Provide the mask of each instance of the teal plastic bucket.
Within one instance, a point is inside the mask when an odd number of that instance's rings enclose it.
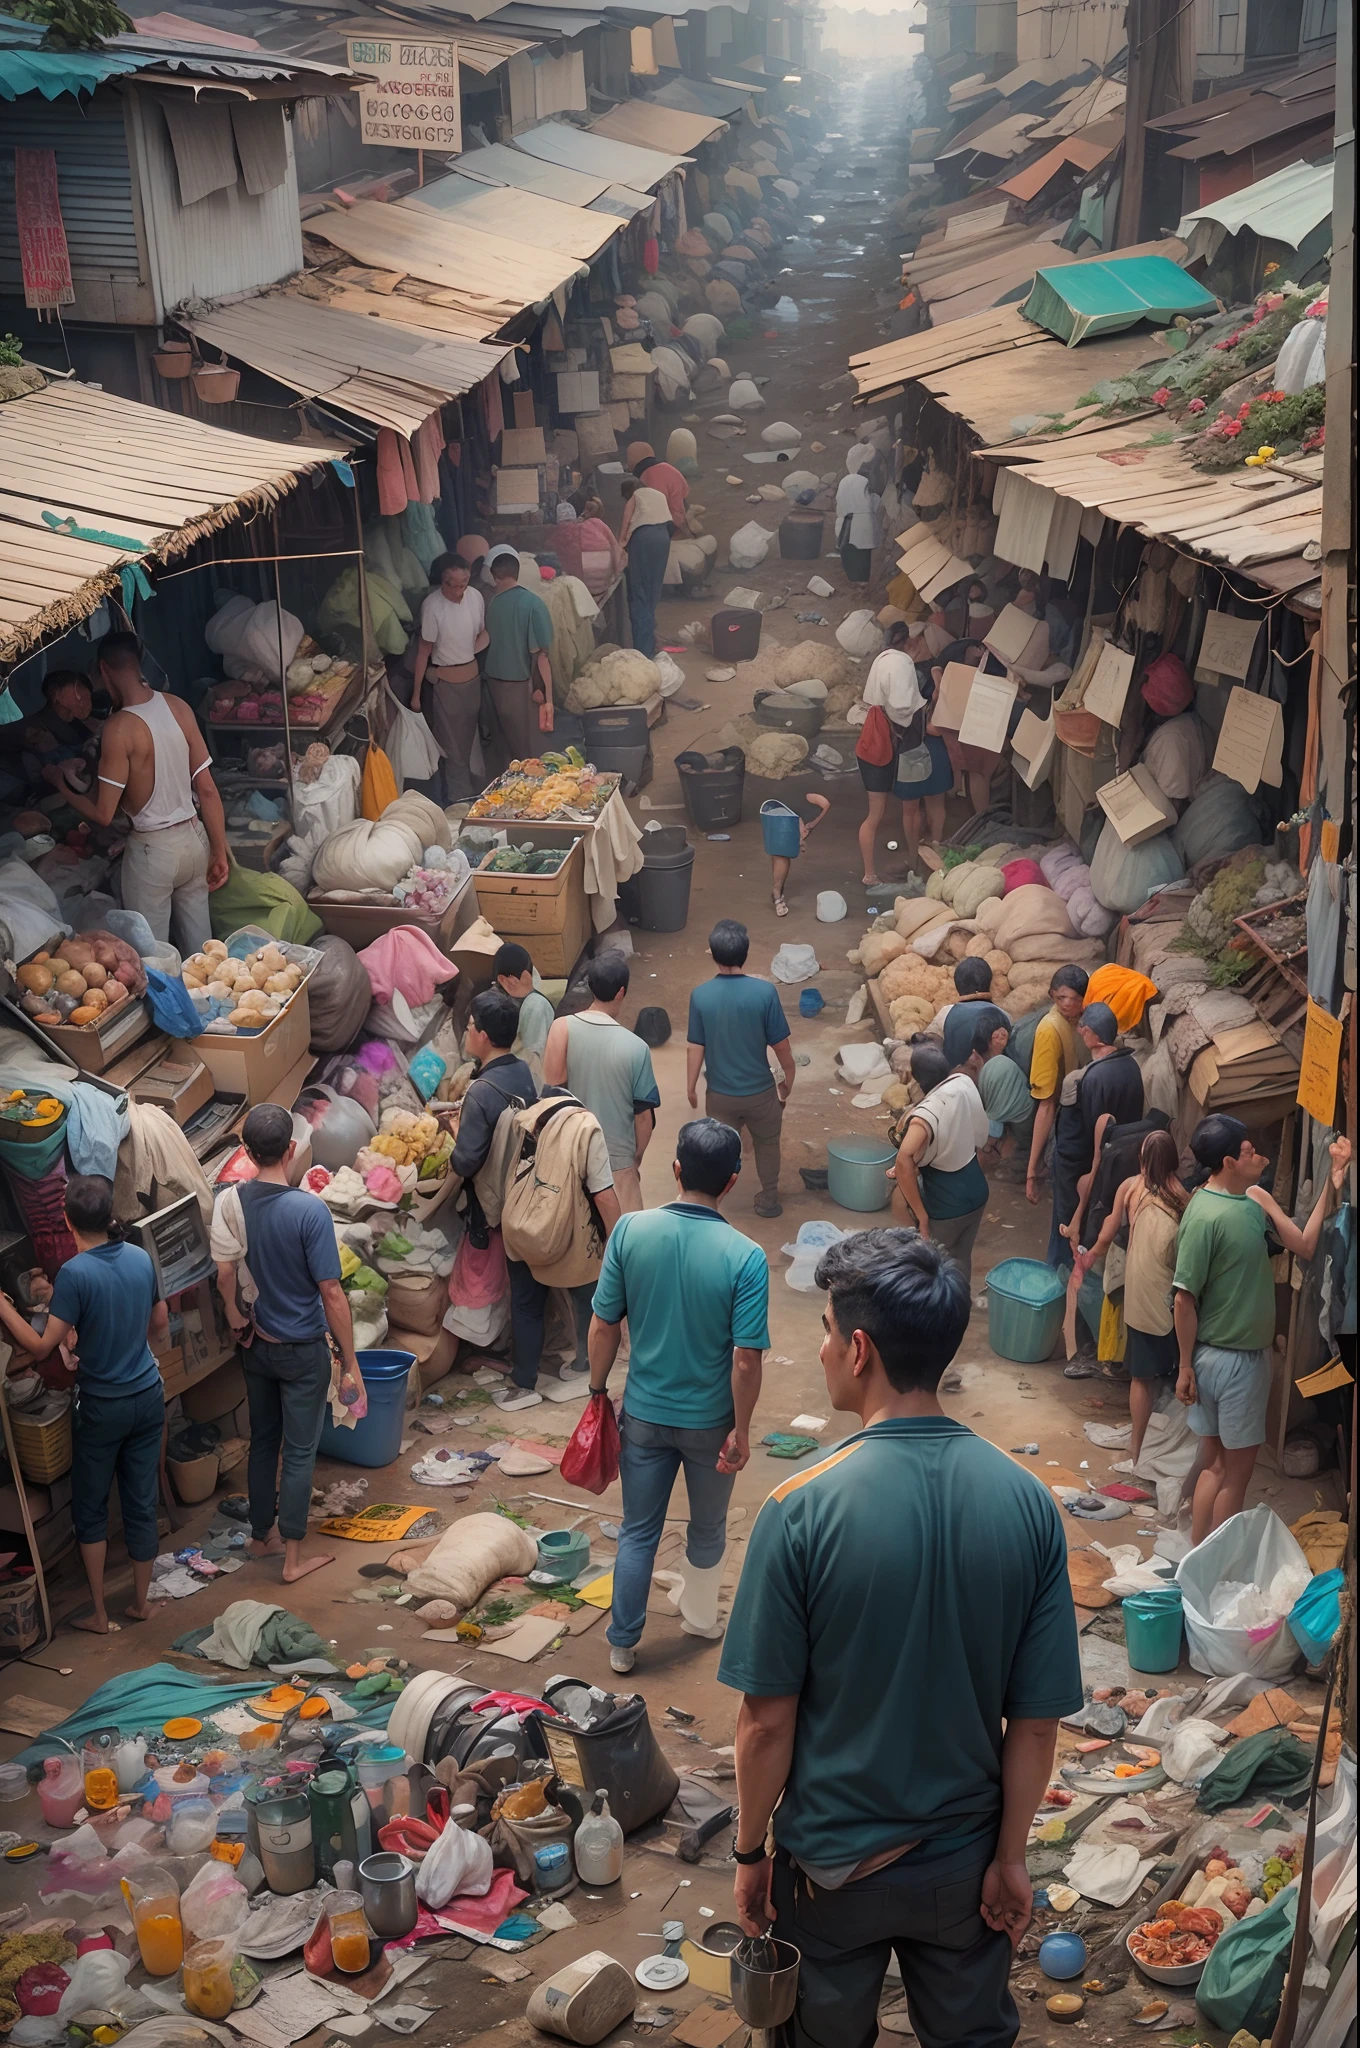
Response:
[[[832,1201],[844,1208],[863,1213],[881,1211],[889,1206],[891,1190],[886,1176],[896,1157],[895,1148],[878,1139],[847,1139],[834,1139],[828,1143],[828,1191]]]
[[[1180,1661],[1183,1626],[1182,1592],[1179,1584],[1169,1584],[1165,1589],[1150,1589],[1122,1599],[1127,1655],[1131,1669],[1141,1673],[1158,1674],[1175,1670]]]
[[[779,800],[769,798],[761,806],[760,814],[764,851],[772,858],[797,858],[801,847],[800,822],[797,813]]]
[[[989,1343],[994,1352],[1005,1359],[1024,1364],[1037,1364],[1050,1358],[1063,1324],[1066,1284],[1065,1277],[1039,1261],[1015,1258],[1004,1261],[986,1275],[989,1309]]]

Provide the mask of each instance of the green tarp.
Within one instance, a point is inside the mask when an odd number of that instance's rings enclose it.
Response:
[[[1031,291],[1021,310],[1023,315],[1072,347],[1088,337],[1122,332],[1147,319],[1168,325],[1178,315],[1201,318],[1219,311],[1219,301],[1166,257],[1151,255],[1084,263],[1062,269],[1037,271]]]

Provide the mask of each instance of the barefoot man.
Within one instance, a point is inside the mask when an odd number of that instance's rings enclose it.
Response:
[[[332,1561],[331,1555],[303,1556],[317,1447],[328,1410],[332,1372],[327,1326],[341,1355],[341,1398],[362,1389],[332,1216],[320,1198],[288,1184],[295,1149],[292,1114],[276,1103],[253,1107],[243,1126],[243,1143],[258,1169],[256,1177],[220,1194],[213,1216],[212,1250],[227,1318],[243,1345],[251,1434],[247,1479],[251,1532],[248,1555],[260,1558],[283,1554],[282,1580],[287,1585]],[[249,1298],[250,1314],[241,1304],[242,1294]]]
[[[125,1614],[135,1622],[149,1618],[148,1594],[157,1552],[158,1479],[164,1428],[164,1393],[160,1372],[148,1339],[164,1337],[169,1319],[166,1304],[158,1299],[155,1268],[147,1252],[123,1241],[112,1215],[112,1183],[102,1175],[74,1175],[66,1181],[63,1210],[78,1251],[57,1272],[45,1328],[38,1335],[6,1296],[0,1295],[0,1321],[17,1347],[10,1371],[53,1360],[41,1376],[52,1387],[73,1393],[72,1514],[93,1604],[89,1614],[71,1618],[71,1625],[102,1636],[119,1630],[106,1611],[104,1589],[110,1490],[117,1478],[124,1540],[133,1571],[134,1596]]]

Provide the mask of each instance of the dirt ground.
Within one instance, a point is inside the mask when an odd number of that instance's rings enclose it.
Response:
[[[723,844],[692,833],[697,848],[688,925],[676,935],[635,933],[634,997],[669,1011],[674,1035],[654,1059],[663,1103],[642,1176],[649,1205],[670,1197],[674,1134],[685,1119],[684,1030],[689,989],[711,971],[704,940],[717,916],[738,914],[752,930],[752,971],[765,973],[781,940],[812,942],[826,1008],[813,1022],[797,1015],[797,989],[784,991],[800,1067],[785,1121],[782,1218],[764,1222],[753,1216],[754,1174],[747,1171],[726,1208],[734,1224],[761,1244],[771,1259],[771,1346],[753,1439],[803,1413],[827,1417],[821,1440],[830,1446],[851,1422],[830,1412],[819,1361],[821,1298],[788,1289],[781,1249],[813,1217],[850,1229],[866,1222],[802,1188],[798,1165],[823,1165],[830,1136],[883,1134],[886,1115],[855,1108],[833,1065],[839,1044],[869,1041],[870,1027],[845,1028],[845,1006],[859,979],[844,958],[867,924],[855,835],[864,807],[857,775],[824,783],[833,810],[793,872],[788,919],[775,920],[757,818],[750,814]],[[879,320],[895,299],[896,246],[878,227],[906,180],[898,85],[883,76],[846,90],[826,123],[835,145],[822,182],[804,200],[817,260],[780,281],[801,309],[798,325],[731,349],[731,368],[769,375],[764,418],[799,421],[827,452],[802,458],[817,470],[842,469],[852,417],[845,356],[880,339]],[[1062,1467],[1103,1481],[1120,1452],[1099,1452],[1082,1434],[1084,1420],[1124,1421],[1128,1404],[1118,1384],[1065,1381],[1059,1360],[1019,1368],[990,1351],[985,1314],[975,1314],[960,1356],[963,1390],[945,1398],[945,1409],[1005,1449],[1037,1442],[1031,1468]],[[422,1643],[422,1623],[401,1609],[356,1604],[359,1568],[383,1554],[372,1546],[339,1543],[334,1563],[289,1591],[285,1602],[346,1654],[396,1653],[417,1666],[466,1667],[492,1686],[537,1689],[555,1671],[610,1685],[604,1626],[593,1626],[525,1668],[482,1648]],[[581,1953],[603,1946],[630,1970],[652,1952],[663,1911],[700,1935],[707,1916],[731,1917],[730,1867],[721,1835],[698,1867],[677,1863],[669,1841],[630,1848],[617,1897],[574,1891],[568,1902],[577,1923],[523,1954],[534,1981]],[[645,1694],[661,1745],[677,1766],[727,1773],[738,1698],[717,1685],[718,1645],[689,1638],[657,1592],[632,1678],[617,1683]],[[242,1597],[282,1597],[276,1565],[258,1564],[99,1642],[61,1626],[52,1645],[8,1672],[8,1689],[37,1695],[65,1715],[113,1673],[163,1657],[172,1638]],[[430,1962],[401,1995],[437,2008],[419,2034],[429,2047],[541,2040],[522,2018],[530,1981],[501,1987],[472,1958]],[[710,598],[667,601],[660,614],[661,642],[672,645],[683,621],[708,614],[735,582],[789,592],[785,605],[764,615],[764,643],[824,638],[851,607],[838,561],[781,564],[776,557],[755,572],[714,571]],[[619,1517],[617,1487],[599,1501],[548,1479],[478,1483],[464,1506],[409,1479],[409,1464],[436,1440],[414,1433],[411,1451],[371,1480],[367,1500],[420,1501],[447,1514],[488,1508],[500,1497],[548,1527],[569,1523],[573,1510],[535,1496],[577,1500],[603,1566],[614,1550],[596,1525]],[[674,754],[700,744],[749,703],[737,685],[706,682],[711,655],[680,654],[696,710],[671,709],[654,736],[655,778],[634,810],[640,823],[682,821]],[[724,391],[682,415],[698,432],[702,475],[691,487],[720,543],[750,516],[775,525],[781,508],[748,506],[747,494],[772,471],[743,464],[737,451],[759,446],[758,432],[724,449],[700,423],[726,407]],[[1004,1256],[1042,1257],[1048,1218],[1015,1187],[996,1182],[977,1246],[974,1286]],[[738,1577],[747,1533],[765,1495],[790,1470],[759,1449],[736,1483],[727,1593]],[[1091,2044],[1126,2040],[1137,1984],[1120,1996],[1090,2002],[1077,2031]],[[1024,2042],[1049,2038],[1044,1999],[1054,1988],[1031,1962],[1017,1971]],[[1082,1639],[1089,1681],[1128,1680],[1122,1644],[1095,1628]],[[1314,1504],[1314,1483],[1290,1485],[1263,1466],[1255,1492],[1292,1517]],[[546,1405],[521,1417],[523,1438],[567,1437],[580,1409]],[[639,2043],[669,2034],[644,2023],[658,2001],[643,1994],[637,2015],[608,2039]],[[839,889],[851,906],[844,923],[817,924],[812,903],[821,888]],[[83,1589],[73,1560],[58,1577],[57,1612],[79,1611]],[[445,1441],[475,1449],[495,1427],[479,1409]],[[44,1835],[34,1795],[4,1811],[3,1825]],[[1156,1522],[1134,1514],[1108,1533],[1149,1551]],[[683,1503],[677,1499],[659,1563],[683,1541]],[[814,566],[838,593],[820,605],[804,588]],[[678,2015],[704,2002],[692,1984],[667,2000]],[[211,1509],[191,1510],[177,1545],[205,1529]],[[36,1878],[14,1873],[8,1903],[31,1894]],[[353,1467],[319,1463],[318,1483],[353,1476]],[[796,610],[823,610],[831,626],[798,625]],[[14,1755],[22,1739],[0,1733],[0,1755]],[[665,1714],[672,1705],[694,1719],[681,1725]],[[1196,1682],[1187,1668],[1161,1686]],[[950,831],[964,819],[959,802],[951,803]],[[890,1979],[884,2011],[902,2001]],[[1318,1504],[1337,1505],[1324,1478]],[[1074,1545],[1093,1533],[1072,1525]]]

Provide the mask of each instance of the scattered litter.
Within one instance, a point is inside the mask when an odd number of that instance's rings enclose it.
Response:
[[[543,1908],[536,1916],[540,1927],[551,1932],[561,1931],[577,1924],[575,1917],[563,1902],[553,1901]]]
[[[1011,1455],[1029,1455],[1034,1456],[1039,1454],[1040,1446],[1037,1442],[1033,1442],[1011,1447]],[[1048,1461],[1054,1464],[1058,1461]]]
[[[808,1414],[800,1414],[793,1419],[789,1426],[791,1431],[815,1435],[828,1426],[828,1419]],[[788,1364],[792,1361],[780,1361]]]

